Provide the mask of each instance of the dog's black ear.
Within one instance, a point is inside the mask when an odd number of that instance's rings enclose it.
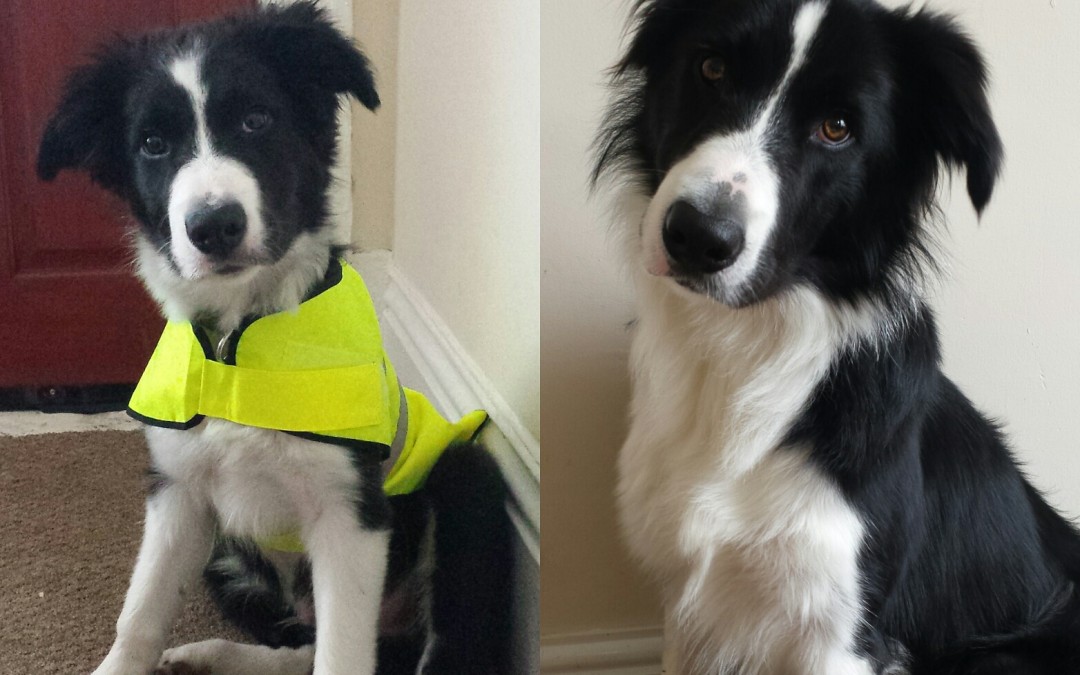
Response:
[[[975,208],[980,214],[989,201],[1003,162],[1002,141],[992,118],[986,91],[988,78],[986,66],[975,44],[948,18],[928,12],[919,12],[909,16],[898,16],[900,38],[896,57],[906,69],[905,87],[909,87],[914,97],[906,112],[913,117],[910,129],[919,129],[935,152],[951,167],[966,166],[968,193]]]
[[[130,47],[127,43],[120,43],[98,55],[94,62],[76,69],[68,79],[61,101],[45,127],[38,153],[37,174],[42,180],[53,180],[62,169],[86,169],[94,181],[107,188],[117,191],[124,183],[128,165],[124,158],[124,105],[132,74]]]
[[[630,70],[647,69],[653,64],[664,59],[668,48],[673,41],[688,12],[693,11],[684,0],[637,0],[631,20],[631,29],[633,37],[623,57],[615,68],[616,73],[623,73]]]
[[[368,59],[352,42],[333,26],[323,9],[314,2],[303,1],[285,6],[273,6],[263,11],[263,21],[248,26],[241,35],[258,43],[254,46],[268,59],[269,65],[281,74],[286,85],[292,83],[310,85],[334,94],[350,94],[368,109],[374,111],[379,107],[380,101]]]

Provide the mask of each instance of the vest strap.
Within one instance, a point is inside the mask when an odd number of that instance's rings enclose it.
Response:
[[[314,432],[367,427],[381,423],[387,409],[387,394],[381,365],[373,363],[332,369],[293,371],[269,371],[228,365],[206,359],[203,364],[198,412],[207,416],[231,420],[239,424],[285,431],[301,431]]]

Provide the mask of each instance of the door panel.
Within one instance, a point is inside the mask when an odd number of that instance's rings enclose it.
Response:
[[[135,382],[163,325],[156,308],[130,272],[131,253],[126,243],[130,218],[121,202],[93,186],[84,175],[64,171],[52,184],[38,181],[34,172],[39,135],[58,100],[67,72],[87,59],[98,44],[115,34],[131,34],[218,14],[234,8],[255,5],[254,0],[11,0],[0,5],[0,148],[0,387],[46,385],[78,385]]]

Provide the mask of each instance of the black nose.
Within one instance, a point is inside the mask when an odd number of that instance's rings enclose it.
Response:
[[[246,231],[246,216],[242,206],[234,201],[222,204],[206,206],[190,213],[186,220],[186,231],[193,245],[201,252],[214,257],[224,258],[234,250],[243,238]]]
[[[677,201],[669,210],[663,227],[663,241],[670,257],[684,273],[713,274],[730,266],[742,250],[744,243],[743,227],[732,218],[708,216],[687,201]]]

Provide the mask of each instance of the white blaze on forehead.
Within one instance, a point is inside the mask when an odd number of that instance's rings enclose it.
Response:
[[[825,2],[817,0],[805,4],[799,8],[792,26],[793,42],[791,57],[783,77],[769,99],[754,126],[754,132],[763,133],[771,121],[777,105],[786,93],[794,77],[804,65],[809,49],[825,15],[827,7]]]
[[[170,72],[175,82],[187,92],[191,100],[196,124],[196,155],[208,154],[212,152],[206,118],[206,105],[207,95],[205,86],[201,78],[201,58],[195,54],[189,54],[175,60],[170,67]]]
[[[784,98],[793,80],[803,66],[827,10],[827,2],[814,0],[799,7],[791,27],[793,42],[790,59],[782,77],[759,109],[758,115],[749,128],[705,139],[669,170],[647,209],[642,229],[644,263],[648,272],[665,276],[669,271],[662,235],[664,219],[673,203],[686,198],[701,208],[708,208],[702,201],[715,192],[716,185],[730,183],[736,193],[742,193],[746,199],[744,249],[732,265],[714,276],[725,300],[735,300],[754,274],[775,228],[782,186],[766,149],[768,136],[775,121],[777,107]]]
[[[265,255],[265,224],[262,217],[262,197],[257,179],[244,163],[215,151],[207,121],[206,110],[208,91],[202,77],[202,57],[197,51],[179,57],[169,65],[169,72],[175,82],[186,91],[191,102],[195,123],[193,156],[177,171],[170,187],[168,213],[171,237],[170,252],[182,276],[189,279],[199,278],[211,270],[211,262],[191,243],[185,224],[189,214],[204,207],[236,201],[243,207],[246,218],[246,233],[234,255],[242,259],[257,260]]]

